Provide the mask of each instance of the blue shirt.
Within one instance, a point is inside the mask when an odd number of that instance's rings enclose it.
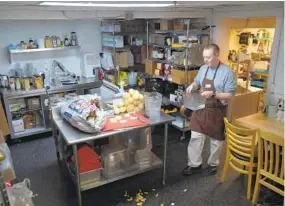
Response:
[[[217,73],[214,82],[215,90],[216,88],[216,93],[231,93],[235,96],[236,86],[236,80],[235,75],[231,68],[226,65],[222,64],[218,67]],[[201,86],[206,73],[208,67],[207,65],[203,65],[200,69],[194,80],[197,85]],[[214,76],[216,69],[210,68],[209,68],[206,79],[212,80]],[[221,100],[221,102],[225,105],[229,103],[225,100]]]

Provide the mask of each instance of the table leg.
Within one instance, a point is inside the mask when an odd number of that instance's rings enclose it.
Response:
[[[166,177],[166,166],[167,162],[166,164],[167,156],[167,151],[168,135],[168,124],[165,124],[164,129],[164,152],[163,167],[163,175],[162,184],[165,185]]]
[[[75,144],[71,146],[73,147],[73,153],[75,161],[76,173],[76,182],[78,201],[78,205],[81,206],[82,206],[81,190],[79,170],[78,157],[77,149],[77,145]]]
[[[52,134],[55,142],[55,146],[56,150],[57,159],[60,160],[59,150],[58,146],[59,140],[59,138],[56,126],[53,124],[52,125]]]

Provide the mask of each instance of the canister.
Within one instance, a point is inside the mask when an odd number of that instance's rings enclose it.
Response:
[[[15,90],[15,80],[12,76],[10,79],[9,77],[9,83],[10,89]]]
[[[29,78],[25,78],[23,79],[24,85],[24,89],[25,91],[29,91],[30,89],[30,82]]]
[[[15,78],[15,89],[17,90],[21,90],[21,87],[20,78]]]
[[[38,89],[44,88],[43,87],[43,80],[41,76],[36,76],[38,77],[34,77],[34,86]]]

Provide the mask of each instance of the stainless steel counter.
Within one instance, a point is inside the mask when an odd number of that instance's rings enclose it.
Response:
[[[166,169],[168,134],[168,124],[176,119],[169,115],[161,113],[160,117],[156,119],[150,119],[151,124],[143,127],[137,127],[124,129],[120,130],[97,133],[91,134],[83,132],[75,128],[69,123],[62,118],[59,113],[59,107],[55,107],[52,109],[53,119],[53,135],[55,139],[56,150],[59,161],[63,161],[69,174],[71,178],[75,184],[77,189],[78,205],[82,206],[81,192],[90,189],[94,188],[128,177],[142,173],[156,168],[163,167],[162,180],[164,186],[166,179]],[[147,127],[154,126],[154,125],[164,124],[164,150],[163,161],[161,160],[152,153],[153,157],[153,161],[149,165],[137,168],[136,170],[126,171],[125,173],[118,175],[114,177],[106,178],[102,177],[98,180],[99,179],[90,179],[87,184],[81,181],[81,174],[79,173],[79,169],[78,152],[77,154],[78,149],[77,144],[85,142],[95,140],[103,138],[117,134],[123,133],[134,130],[138,130]],[[63,153],[65,145],[72,145],[75,162],[75,172],[71,172],[68,165]]]
[[[72,126],[72,125],[60,117],[56,108],[53,108],[52,112],[53,114],[53,123],[58,127],[60,132],[62,136],[65,140],[68,145],[76,144],[89,141],[103,138],[117,134],[134,130],[138,130],[138,127],[112,131],[91,134],[89,133],[85,133]],[[169,115],[163,113],[162,112],[160,117],[156,119],[150,119],[151,125],[151,126],[166,124],[171,122],[175,120],[175,118]],[[149,127],[150,125],[145,126],[139,128]]]
[[[103,82],[104,81],[98,80],[95,78],[87,78],[81,77],[79,82],[78,83],[78,84],[65,85],[59,86],[51,86],[49,93],[59,93],[61,92],[74,90],[83,89],[97,88],[102,86]],[[46,92],[45,88],[41,89],[31,89],[30,91],[18,90],[2,89],[1,92],[4,98],[14,99],[15,98],[23,98],[27,97],[44,95],[47,93]]]

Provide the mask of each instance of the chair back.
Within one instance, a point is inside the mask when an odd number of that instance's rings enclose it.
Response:
[[[261,131],[259,132],[258,143],[258,172],[264,177],[261,181],[262,184],[276,192],[284,196],[284,138],[272,133]],[[272,181],[281,185],[283,185],[283,190],[276,186],[276,184],[272,184]]]
[[[248,159],[253,163],[255,145],[256,145],[258,130],[256,129],[250,129],[240,128],[233,125],[229,122],[227,118],[224,118],[225,127],[225,131],[227,144],[228,149],[231,154],[235,154],[234,156],[238,155]]]

